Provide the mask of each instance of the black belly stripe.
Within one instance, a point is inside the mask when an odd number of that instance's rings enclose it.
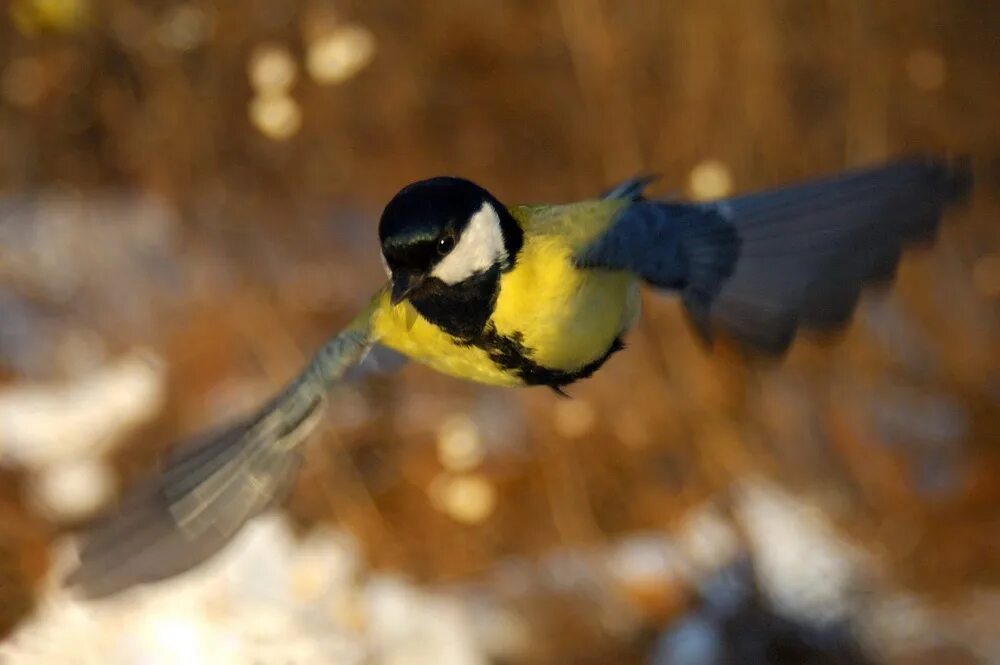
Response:
[[[561,395],[565,395],[562,388],[578,380],[589,377],[607,361],[610,356],[625,347],[620,337],[616,337],[606,351],[596,359],[575,370],[569,371],[549,368],[537,363],[531,358],[533,352],[523,344],[523,333],[516,332],[509,336],[498,333],[493,323],[488,323],[479,336],[471,344],[485,350],[490,358],[498,367],[516,374],[528,385],[544,385],[550,387]]]

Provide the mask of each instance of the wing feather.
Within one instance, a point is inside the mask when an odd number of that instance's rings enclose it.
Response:
[[[752,350],[774,355],[785,352],[798,329],[831,330],[847,324],[864,286],[891,278],[905,246],[933,238],[944,209],[965,195],[972,180],[968,163],[938,159],[910,158],[800,184],[703,204],[684,204],[642,201],[625,208],[610,229],[577,257],[580,264],[589,267],[631,270],[653,285],[679,291],[696,330],[709,341],[720,330]]]
[[[342,332],[328,342],[294,381],[255,415],[236,424],[178,446],[161,471],[145,479],[124,496],[116,511],[92,525],[80,538],[79,564],[65,582],[89,597],[108,596],[135,585],[156,581],[188,570],[220,550],[248,520],[282,499],[290,488],[299,465],[301,445],[324,413],[329,388],[352,371],[357,379],[359,365],[373,345],[370,330],[371,307]],[[393,355],[383,355],[381,368],[395,366]]]

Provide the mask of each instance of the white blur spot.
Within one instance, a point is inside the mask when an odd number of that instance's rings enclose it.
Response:
[[[725,164],[718,160],[710,159],[702,162],[693,168],[689,176],[689,189],[693,197],[697,200],[706,200],[720,198],[729,194],[732,189],[732,181],[729,169]]]
[[[375,36],[367,28],[357,25],[344,25],[319,35],[309,43],[306,58],[306,67],[311,77],[320,84],[336,84],[348,80],[364,68],[373,58],[376,48]]]
[[[637,589],[667,589],[676,586],[682,577],[683,567],[682,554],[677,547],[661,534],[653,533],[640,533],[628,536],[617,542],[610,549],[606,567],[611,577],[623,587]]]
[[[249,116],[253,124],[263,135],[275,140],[285,140],[296,134],[301,125],[301,111],[294,99],[281,92],[276,94],[267,93],[254,97],[249,108]]]
[[[259,94],[272,93],[287,93],[294,83],[297,77],[297,65],[288,49],[281,45],[270,44],[257,47],[252,53],[247,66],[247,74],[252,86]]]
[[[760,586],[779,614],[816,624],[841,620],[856,609],[856,591],[868,584],[863,578],[865,555],[841,536],[821,511],[766,481],[747,482],[737,494],[735,511],[743,526]]]
[[[137,350],[114,362],[63,384],[18,384],[0,390],[0,459],[37,470],[69,460],[101,455],[111,450],[137,427],[151,420],[160,410],[165,399],[166,372],[163,360],[147,350]]]
[[[106,463],[102,460],[91,458],[69,460],[56,464],[42,470],[34,477],[30,487],[30,501],[42,514],[51,519],[60,520],[82,519],[94,513],[110,500],[115,484],[114,474]]]
[[[438,433],[437,446],[437,452],[438,458],[443,467],[452,472],[462,472],[472,470],[482,462],[485,456],[485,450],[480,432],[476,422],[464,414],[454,414],[446,419],[441,425]]]
[[[143,658],[142,662],[152,665],[179,663],[208,663],[207,654],[210,641],[207,631],[208,627],[196,617],[187,617],[176,615],[167,615],[159,617],[150,617],[148,621],[141,622],[139,626],[142,641],[149,645],[149,651]]]
[[[481,208],[471,217],[458,242],[449,254],[442,259],[430,274],[447,284],[456,284],[465,280],[477,273],[484,271],[506,259],[506,251],[498,214],[490,202],[484,202]]]
[[[497,503],[497,491],[493,484],[484,475],[476,473],[451,475],[444,472],[433,479],[427,489],[431,501],[435,508],[457,521],[469,525],[481,524],[493,513]]]

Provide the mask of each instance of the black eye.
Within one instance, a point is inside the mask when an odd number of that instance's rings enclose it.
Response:
[[[454,237],[447,235],[440,238],[437,243],[437,253],[443,256],[452,250],[455,244]]]

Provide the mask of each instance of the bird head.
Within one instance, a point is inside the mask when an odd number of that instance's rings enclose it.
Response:
[[[402,189],[386,206],[380,219],[379,232],[382,254],[391,279],[391,299],[394,305],[404,300],[447,290],[459,289],[491,272],[499,273],[511,267],[522,242],[521,229],[505,207],[485,189],[467,180],[451,177],[438,177],[417,182]]]

